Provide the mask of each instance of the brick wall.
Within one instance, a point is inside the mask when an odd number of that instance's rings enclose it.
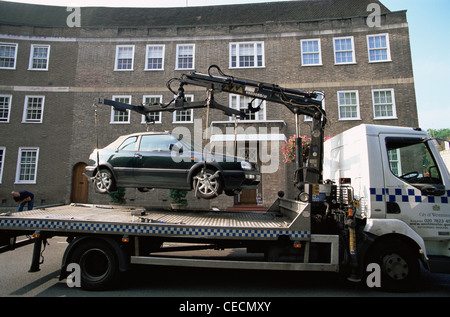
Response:
[[[0,189],[0,203],[11,204],[10,191],[23,188],[39,194],[46,203],[70,202],[72,167],[81,162],[87,163],[88,156],[96,146],[93,103],[96,98],[111,98],[118,95],[131,96],[133,105],[141,103],[144,95],[161,95],[165,104],[174,96],[165,87],[166,81],[189,71],[175,70],[176,46],[183,43],[195,44],[195,69],[204,73],[211,64],[218,64],[225,73],[238,77],[273,83],[289,88],[324,91],[326,96],[325,106],[328,120],[325,135],[332,136],[356,125],[367,123],[409,126],[417,126],[418,122],[406,12],[393,12],[382,16],[382,28],[368,28],[363,17],[305,22],[269,22],[260,24],[203,26],[143,28],[44,28],[24,26],[0,25],[0,42],[19,43],[16,70],[0,70],[0,94],[13,95],[10,122],[0,124],[1,146],[6,147],[6,152]],[[97,110],[99,147],[104,147],[120,135],[147,130],[139,115],[132,112],[130,124],[110,124],[111,107],[101,105]],[[264,68],[229,69],[230,42],[264,42]],[[278,172],[265,174],[260,188],[265,206],[269,206],[276,199],[278,190],[285,190],[289,198],[296,195],[292,185],[293,166],[282,163],[281,157]],[[17,161],[17,151],[20,146],[40,147],[37,184],[22,186],[14,184]],[[395,92],[396,118],[374,120],[372,89],[391,89]],[[388,33],[391,58],[390,62],[368,63],[367,35]],[[21,124],[25,96],[32,94],[45,95],[44,119],[42,124]],[[360,120],[340,120],[338,110],[338,91],[359,91]],[[294,115],[281,105],[266,103],[266,120],[280,120],[280,133],[288,137],[295,133]],[[49,71],[28,71],[30,44],[51,44]],[[337,37],[353,37],[356,64],[335,65],[333,39]],[[321,66],[302,66],[300,44],[301,39],[321,39],[322,62]],[[165,44],[164,69],[159,71],[144,70],[146,44]],[[116,45],[134,45],[134,71],[114,71]],[[145,194],[129,189],[127,195],[134,204],[168,204],[168,190],[156,190]],[[187,127],[193,136],[195,124],[173,124],[173,113],[163,112],[161,123],[148,126],[150,131],[172,130],[178,127]],[[191,206],[216,206],[222,208],[233,204],[233,199],[225,196],[210,202],[200,202],[191,196]],[[187,86],[185,94],[192,94],[195,101],[206,99],[205,89]],[[229,119],[218,111],[210,111],[210,121],[223,122]],[[90,187],[89,202],[107,202],[109,198],[94,193]],[[194,109],[194,118],[202,121],[205,128],[206,109]],[[310,134],[310,123],[301,117],[300,134]],[[216,101],[228,107],[230,97],[226,94],[216,94]],[[271,126],[268,122],[254,122],[255,128]],[[219,127],[224,128],[227,124],[219,123]],[[278,144],[281,155],[282,141]]]

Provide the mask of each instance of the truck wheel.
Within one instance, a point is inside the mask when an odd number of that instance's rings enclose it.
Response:
[[[116,191],[116,184],[114,178],[112,174],[109,170],[105,169],[101,169],[97,174],[97,178],[95,179],[94,184],[96,192],[104,194]]]
[[[110,246],[106,242],[98,240],[91,240],[84,243],[75,248],[70,259],[70,263],[75,263],[79,264],[81,273],[81,287],[87,290],[102,290],[111,287],[118,277],[118,262],[114,252]]]
[[[394,291],[406,291],[411,289],[417,281],[419,276],[420,270],[419,259],[414,249],[404,242],[397,240],[388,240],[376,243],[367,258],[366,266],[371,263],[376,263],[380,266],[381,272],[381,288],[385,290]]]

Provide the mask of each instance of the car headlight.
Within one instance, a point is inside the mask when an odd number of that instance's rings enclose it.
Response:
[[[251,163],[250,163],[246,161],[241,161],[241,168],[244,170],[251,170],[252,168],[252,167]]]

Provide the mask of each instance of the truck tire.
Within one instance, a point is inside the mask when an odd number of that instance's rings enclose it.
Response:
[[[405,291],[412,290],[418,280],[420,271],[420,265],[416,250],[406,243],[402,241],[389,239],[376,243],[370,251],[366,259],[366,266],[371,263],[376,263],[380,266],[381,272],[381,289],[389,291]]]
[[[88,290],[103,290],[111,287],[116,282],[118,275],[118,261],[114,252],[107,242],[100,240],[90,240],[76,246],[72,253],[69,263],[76,263],[80,265],[81,279],[81,288]]]

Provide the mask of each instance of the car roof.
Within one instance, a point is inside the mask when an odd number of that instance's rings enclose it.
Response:
[[[170,132],[166,131],[164,132],[141,132],[124,135],[122,135],[118,137],[112,142],[103,148],[106,149],[117,149],[127,138],[135,136],[138,137],[144,135],[172,135]]]
[[[133,136],[150,135],[154,135],[167,134],[165,135],[171,134],[171,133],[167,131],[161,132],[157,132],[154,131],[150,132],[139,132],[126,135],[119,136],[122,137],[129,137]]]

